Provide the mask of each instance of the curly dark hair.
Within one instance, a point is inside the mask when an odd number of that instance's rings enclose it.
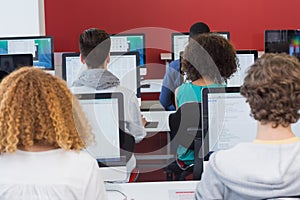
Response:
[[[187,80],[194,81],[201,78],[208,78],[218,83],[227,82],[227,78],[228,79],[236,72],[238,67],[237,62],[236,51],[232,44],[226,39],[223,37],[213,33],[204,33],[190,39],[189,43],[184,50],[181,71],[187,76]]]
[[[241,88],[241,94],[246,97],[251,109],[251,115],[257,120],[264,124],[271,122],[273,127],[275,128],[281,125],[285,127],[289,126],[289,124],[297,122],[300,116],[299,112],[300,106],[300,64],[297,58],[286,54],[273,54],[265,54],[260,58],[250,67],[244,80],[244,83]]]
[[[87,65],[88,68],[97,68],[103,64],[108,55],[110,50],[111,42],[109,34],[102,30],[94,28],[90,28],[82,32],[80,36],[79,37],[79,47],[81,55],[85,61]]]

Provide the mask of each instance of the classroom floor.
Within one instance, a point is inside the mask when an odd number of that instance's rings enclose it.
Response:
[[[168,132],[159,132],[157,133],[147,133],[147,137],[135,146],[135,154],[137,161],[137,166],[140,172],[138,177],[137,182],[147,182],[166,181],[167,179],[165,168],[167,165],[174,161],[175,156],[170,153],[170,148],[167,147],[168,141]],[[193,176],[191,175],[187,177],[187,180],[192,180]]]

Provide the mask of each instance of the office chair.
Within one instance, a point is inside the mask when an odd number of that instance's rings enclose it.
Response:
[[[120,139],[121,155],[126,157],[126,162],[128,162],[132,155],[134,151],[135,147],[135,141],[134,136],[131,135],[120,129],[120,134],[121,132]]]
[[[121,135],[120,139],[121,147],[121,155],[126,157],[126,164],[133,155],[133,154],[135,147],[135,141],[134,136],[131,135],[127,133],[122,130],[121,131]],[[130,177],[128,182],[136,182],[139,176],[139,171],[137,167],[135,167],[131,173]]]
[[[193,179],[198,181],[201,177],[203,166],[203,161],[200,159],[199,154],[200,148],[202,144],[202,128],[201,107],[201,103],[192,102],[190,103],[186,103],[181,106],[175,113],[170,114],[169,118],[169,122],[170,132],[174,133],[174,137],[171,142],[177,144],[173,146],[180,145],[184,147],[195,151],[195,158],[194,156],[195,163],[191,166],[183,169],[180,165],[180,161],[177,159],[168,166],[166,168],[167,180],[173,180],[173,175],[175,176],[175,180],[185,180],[185,177],[193,173]]]

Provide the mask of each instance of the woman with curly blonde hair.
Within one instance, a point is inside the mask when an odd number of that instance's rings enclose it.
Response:
[[[241,143],[230,149],[216,152],[212,154],[206,167],[201,180],[196,189],[196,199],[287,199],[283,197],[300,197],[300,183],[299,179],[300,175],[300,140],[292,130],[291,125],[297,122],[300,116],[300,64],[297,58],[286,54],[265,54],[260,58],[250,67],[241,89],[241,93],[249,104],[251,109],[251,114],[258,122],[256,138],[253,142],[245,143]]]
[[[91,133],[90,128],[78,102],[68,89],[64,81],[47,73],[40,69],[31,67],[24,67],[8,75],[0,84],[0,178],[0,199],[59,199],[63,200],[68,199],[105,199],[105,191],[102,179],[98,169],[98,165],[95,159],[81,150],[91,143],[94,139]]]

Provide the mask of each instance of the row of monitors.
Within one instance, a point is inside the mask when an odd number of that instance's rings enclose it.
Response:
[[[34,66],[40,67],[44,69],[54,69],[54,54],[53,37],[49,36],[39,36],[37,37],[27,37],[5,38],[0,38],[0,54],[20,54],[29,53],[33,55]],[[139,52],[139,56],[140,66],[144,66],[146,58],[145,34],[141,33],[131,34],[115,34],[111,35],[111,52],[128,52],[135,51]],[[172,34],[173,42],[175,46],[179,46],[177,43],[181,41],[178,34]],[[221,35],[225,35],[226,38],[229,39],[229,32],[220,32]]]
[[[139,52],[110,52],[110,61],[108,64],[108,70],[118,77],[121,85],[135,92],[137,97],[140,98],[141,97],[140,84],[140,71],[139,62],[140,56]],[[78,77],[82,71],[86,69],[86,65],[82,64],[80,58],[80,53],[63,53],[62,56],[62,77],[67,83],[68,87],[72,87],[73,83]],[[238,70],[233,77],[228,80],[228,86],[239,86],[242,84],[247,68],[254,63],[258,56],[258,52],[255,50],[238,50],[237,55],[239,66]],[[20,66],[32,66],[33,62],[32,54],[12,54],[8,55],[0,55],[0,60],[1,70],[7,74],[11,72]]]
[[[36,37],[22,37],[0,38],[0,54],[32,54],[34,66],[50,70],[54,69],[54,54],[53,37],[49,36],[38,36]],[[285,52],[300,58],[300,30],[266,30],[264,36],[265,48],[265,52]],[[111,35],[111,39],[112,43],[111,48],[111,52],[126,52],[135,51],[139,52],[139,56],[140,66],[144,66],[146,63],[146,58],[145,33],[135,33],[133,34],[115,34]],[[184,50],[184,48],[188,40],[188,33],[172,33],[172,45],[173,59],[179,59],[179,53]],[[214,32],[223,36],[228,39],[230,39],[230,32]]]
[[[250,108],[244,97],[240,93],[240,87],[220,87],[216,88],[205,88],[202,92],[202,105],[198,115],[202,117],[202,135],[204,143],[201,148],[200,158],[207,159],[212,152],[228,149],[242,142],[252,142],[255,138],[257,126],[257,121],[250,116]],[[97,94],[77,94],[79,100],[92,126],[93,131],[96,136],[96,141],[95,145],[85,149],[101,163],[110,166],[122,165],[122,161],[124,157],[119,149],[122,141],[122,135],[120,131],[124,126],[122,120],[124,116],[123,97],[121,93],[99,93]],[[300,121],[292,125],[292,130],[299,138],[300,128]],[[97,113],[106,113],[109,115],[97,115]]]
[[[135,91],[138,98],[141,96],[140,83],[140,74],[139,59],[140,57],[139,52],[125,52],[127,53],[119,52],[111,52],[110,57],[110,61],[107,68],[110,71],[119,78],[121,85],[133,91]],[[79,53],[63,53],[62,56],[62,77],[67,83],[68,87],[72,87],[74,82],[78,77],[82,70],[86,70],[86,66],[81,63],[80,57]],[[238,59],[239,67],[238,71],[228,81],[227,86],[239,86],[242,84],[248,67],[254,63],[258,56],[257,50],[238,50],[236,55]]]

